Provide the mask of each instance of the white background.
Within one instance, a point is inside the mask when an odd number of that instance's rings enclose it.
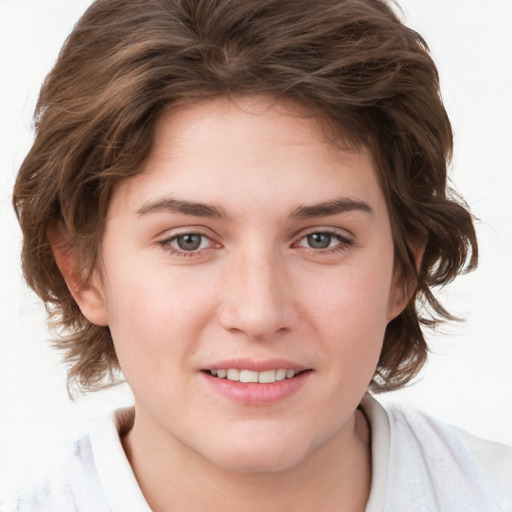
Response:
[[[401,4],[408,24],[423,34],[429,43],[441,73],[443,95],[455,130],[455,154],[452,177],[480,221],[478,227],[481,251],[481,269],[443,290],[441,296],[452,312],[465,316],[466,322],[446,326],[436,333],[429,364],[417,383],[409,389],[383,396],[384,401],[391,399],[413,404],[479,435],[512,444],[512,336],[510,330],[512,311],[512,155],[512,0],[498,0],[403,0]],[[111,409],[130,402],[130,392],[125,388],[85,396],[72,403],[68,398],[65,385],[66,371],[59,361],[60,354],[50,348],[43,309],[34,295],[22,284],[19,261],[20,233],[9,201],[15,174],[32,141],[31,118],[41,81],[54,62],[62,43],[81,13],[89,4],[90,0],[0,0],[0,306],[0,480],[3,492],[13,482],[30,453],[47,453],[50,447],[73,439],[85,433]]]

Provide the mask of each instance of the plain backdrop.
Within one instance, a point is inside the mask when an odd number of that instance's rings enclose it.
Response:
[[[480,269],[439,292],[450,311],[465,317],[465,322],[443,326],[430,340],[432,352],[427,366],[413,387],[380,397],[382,401],[395,400],[411,404],[481,436],[512,444],[512,335],[510,329],[512,310],[512,85],[512,0],[493,0],[403,0],[401,4],[407,23],[426,38],[440,70],[443,95],[455,131],[455,154],[451,176],[477,217],[481,254]],[[19,263],[20,235],[11,204],[11,190],[16,172],[32,141],[32,115],[41,82],[55,61],[61,44],[91,0],[0,0],[0,324],[0,480],[2,492],[13,483],[26,461],[50,456],[51,450],[87,433],[110,409],[131,403],[130,391],[126,387],[84,396],[71,403],[66,390],[66,369],[59,361],[60,356],[50,346],[44,311],[37,298],[22,282]]]

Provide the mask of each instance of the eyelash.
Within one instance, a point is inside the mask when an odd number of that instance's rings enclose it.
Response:
[[[185,232],[177,234],[158,242],[161,247],[172,255],[182,257],[191,257],[198,256],[202,255],[204,251],[210,249],[209,247],[201,249],[187,251],[187,250],[175,248],[170,244],[175,241],[181,237],[190,236],[198,236],[202,238],[201,244],[204,239],[212,240],[205,234],[200,232]]]
[[[298,241],[293,243],[291,247],[300,247],[317,255],[326,255],[346,251],[354,244],[354,241],[334,230],[325,229],[317,230],[309,231],[301,236]],[[184,232],[157,242],[162,248],[174,256],[185,257],[200,257],[204,252],[212,248],[208,247],[201,249],[191,250],[189,251],[173,247],[172,243],[181,237],[190,236],[198,236],[202,238],[201,245],[205,238],[213,242],[206,234],[199,232]],[[326,235],[338,240],[339,243],[332,247],[323,248],[315,248],[298,245],[310,235]]]
[[[313,254],[327,255],[341,252],[349,250],[354,245],[354,241],[346,236],[344,236],[337,231],[328,229],[314,229],[302,235],[298,242],[295,243],[294,246],[301,247],[315,253]],[[327,235],[337,240],[339,243],[332,247],[328,247],[323,249],[301,246],[298,244],[303,240],[312,235]]]

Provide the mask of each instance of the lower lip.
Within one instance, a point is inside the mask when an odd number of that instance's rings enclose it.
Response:
[[[202,371],[202,374],[210,386],[217,392],[242,405],[255,406],[266,406],[275,404],[283,400],[298,391],[303,385],[311,374],[311,371],[305,371],[292,378],[265,384],[255,383],[243,383],[215,377],[208,373]]]

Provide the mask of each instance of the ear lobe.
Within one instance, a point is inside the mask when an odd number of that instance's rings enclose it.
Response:
[[[68,288],[83,314],[91,323],[102,326],[108,325],[108,317],[106,311],[106,306],[103,294],[101,281],[97,272],[94,271],[89,280],[84,276],[84,272],[80,265],[80,257],[78,251],[71,245],[69,232],[61,225],[51,230],[49,237],[56,262],[59,269],[66,282]]]
[[[405,282],[405,277],[397,275],[395,271],[390,297],[388,310],[387,321],[389,322],[398,316],[406,307],[414,293],[418,282]],[[409,246],[417,271],[419,272],[425,248],[425,244],[418,247]]]

